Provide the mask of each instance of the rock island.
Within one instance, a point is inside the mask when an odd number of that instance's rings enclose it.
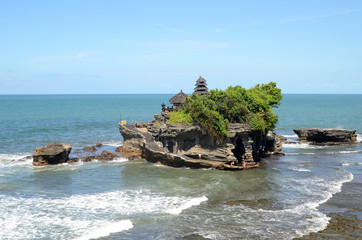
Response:
[[[161,114],[157,114],[151,122],[127,124],[124,120],[119,123],[119,130],[123,137],[123,145],[120,150],[123,155],[132,158],[143,158],[148,161],[175,167],[206,168],[214,168],[222,170],[239,170],[259,167],[260,157],[271,154],[279,154],[281,150],[281,142],[272,131],[278,118],[272,111],[272,107],[279,105],[282,98],[281,91],[273,82],[267,84],[257,85],[253,88],[247,90],[239,86],[231,87],[224,91],[218,89],[209,91],[205,79],[201,77],[196,82],[196,86],[192,95],[188,96],[181,91],[177,95],[170,99],[171,107],[162,104]]]

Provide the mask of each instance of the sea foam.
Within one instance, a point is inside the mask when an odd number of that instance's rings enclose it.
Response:
[[[131,221],[129,220],[122,220],[122,221],[114,223],[108,224],[107,226],[103,227],[100,228],[96,230],[81,237],[74,239],[77,240],[82,240],[97,239],[102,237],[106,237],[113,233],[115,233],[125,231],[130,229],[133,228],[133,225]]]
[[[22,194],[4,195],[0,195],[0,227],[2,230],[2,237],[13,239],[38,238],[63,239],[69,239],[75,236],[84,236],[80,239],[94,238],[97,236],[104,236],[111,233],[125,230],[131,228],[132,217],[142,215],[150,217],[179,214],[186,209],[199,204],[208,199],[204,197],[169,196],[159,193],[153,193],[147,190],[134,190],[120,191],[92,194],[78,194],[60,197],[55,196],[51,197],[46,193],[42,194],[26,195]],[[120,217],[129,219],[129,221],[123,221],[115,223],[112,220]]]
[[[172,208],[165,211],[168,213],[170,213],[175,215],[179,214],[184,210],[189,208],[193,206],[199,205],[203,202],[207,201],[208,199],[207,197],[203,196],[204,197],[194,198],[183,202],[181,206],[174,208]]]

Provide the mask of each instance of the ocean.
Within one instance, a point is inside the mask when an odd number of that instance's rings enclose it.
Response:
[[[72,146],[71,158],[84,155],[83,147],[103,143],[97,153],[105,149],[112,151],[123,143],[118,128],[119,120],[143,122],[152,120],[154,115],[160,113],[162,103],[167,103],[173,94],[153,95],[0,95],[0,239],[197,239],[292,239],[325,229],[334,214],[351,214],[361,221],[362,151],[362,144],[338,146],[315,146],[304,143],[283,145],[284,156],[262,159],[261,168],[235,172],[204,169],[174,168],[156,165],[142,160],[130,161],[122,157],[110,162],[100,162],[96,160],[86,163],[64,164],[52,166],[35,167],[29,158],[36,147],[55,142],[69,142]],[[279,117],[276,133],[287,137],[288,141],[297,141],[293,129],[314,127],[356,129],[358,134],[358,141],[362,141],[362,95],[301,95],[285,94],[281,105],[274,110]],[[340,233],[353,236],[361,232],[357,229],[355,233]]]

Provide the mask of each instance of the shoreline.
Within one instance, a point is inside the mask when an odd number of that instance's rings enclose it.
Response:
[[[299,237],[293,239],[295,240],[301,240],[324,239],[362,239],[362,206],[360,202],[360,198],[358,196],[355,192],[360,190],[362,184],[354,179],[350,182],[347,182],[343,184],[341,191],[333,195],[329,200],[318,207],[318,209],[329,217],[330,219],[326,228],[317,232],[312,232],[306,235]]]

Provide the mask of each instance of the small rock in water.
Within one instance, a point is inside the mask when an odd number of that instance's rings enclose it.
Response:
[[[46,146],[37,147],[34,152],[33,155],[33,165],[38,166],[40,166],[52,164],[58,164],[67,162],[69,158],[69,154],[72,148],[70,144],[68,143],[58,143],[54,142]]]
[[[101,157],[105,159],[101,159],[104,160],[111,160],[117,157],[118,157],[118,155],[114,153],[110,152],[106,150],[105,150],[101,153]]]
[[[93,152],[97,151],[96,147],[94,146],[90,146],[92,147],[84,147],[83,150],[86,151]]]

